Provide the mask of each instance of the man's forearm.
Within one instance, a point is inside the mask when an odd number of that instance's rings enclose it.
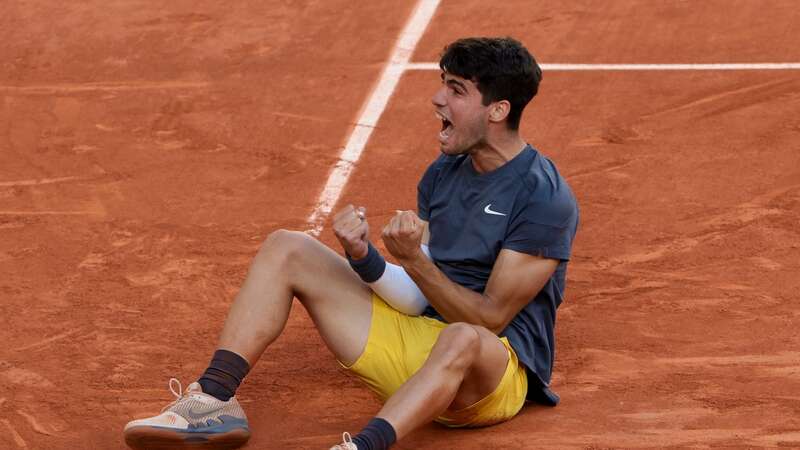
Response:
[[[433,307],[449,322],[465,322],[475,325],[481,325],[493,331],[500,332],[494,329],[498,326],[491,299],[451,281],[434,263],[423,255],[399,262],[417,285]]]

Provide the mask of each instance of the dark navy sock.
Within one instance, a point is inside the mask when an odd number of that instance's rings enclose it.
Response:
[[[371,420],[364,429],[353,438],[353,444],[354,442],[359,450],[386,450],[396,442],[396,432],[390,423],[383,419],[376,417]]]
[[[247,361],[239,355],[233,352],[219,348],[214,354],[209,366],[205,371],[198,381],[201,386],[204,393],[211,395],[222,401],[228,401],[235,393],[242,381],[249,371],[250,367]]]

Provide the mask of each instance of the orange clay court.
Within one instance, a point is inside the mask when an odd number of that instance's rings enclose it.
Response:
[[[121,432],[127,420],[153,414],[172,399],[166,384],[172,375],[187,384],[204,370],[229,306],[263,238],[277,228],[308,230],[324,187],[385,68],[417,1],[280,1],[66,2],[7,0],[0,5],[0,375],[0,449],[125,449]],[[496,2],[441,0],[408,61],[434,64],[444,44],[469,35],[511,35],[522,41],[545,67],[540,92],[523,115],[522,135],[556,163],[578,197],[582,217],[568,273],[566,299],[559,311],[553,387],[563,398],[559,407],[528,406],[512,421],[487,429],[447,430],[432,424],[397,444],[398,449],[637,448],[800,448],[800,45],[800,9],[793,0],[676,2],[631,1]],[[303,308],[296,305],[285,333],[254,368],[239,392],[253,431],[249,449],[321,449],[339,440],[342,431],[358,431],[380,406],[363,384],[341,370],[318,336]],[[398,209],[415,209],[417,178],[438,153],[431,96],[439,84],[439,73],[424,64],[403,71],[343,189],[337,190],[336,202],[367,205],[376,244],[381,226]],[[547,69],[554,64],[783,64],[780,68],[581,70]],[[321,220],[320,239],[339,250],[327,221]]]

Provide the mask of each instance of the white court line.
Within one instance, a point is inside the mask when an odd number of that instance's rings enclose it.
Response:
[[[319,197],[315,207],[307,221],[310,228],[307,233],[314,236],[319,236],[325,221],[338,200],[356,163],[359,159],[374,128],[383,112],[405,69],[416,46],[439,4],[440,0],[420,0],[408,22],[399,36],[388,62],[385,67],[377,84],[364,106],[351,134]]]
[[[697,64],[564,64],[540,64],[541,70],[558,71],[681,71],[704,70],[800,70],[800,63],[741,63]],[[438,63],[431,62],[427,63],[410,63],[405,66],[406,70],[440,70]]]

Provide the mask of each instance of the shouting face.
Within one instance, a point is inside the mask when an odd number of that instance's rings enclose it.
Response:
[[[468,153],[485,142],[488,124],[488,115],[489,107],[482,104],[482,96],[475,83],[471,81],[443,71],[442,76],[442,85],[433,96],[432,100],[437,118],[441,120],[442,126],[439,136],[441,152],[450,155]]]

